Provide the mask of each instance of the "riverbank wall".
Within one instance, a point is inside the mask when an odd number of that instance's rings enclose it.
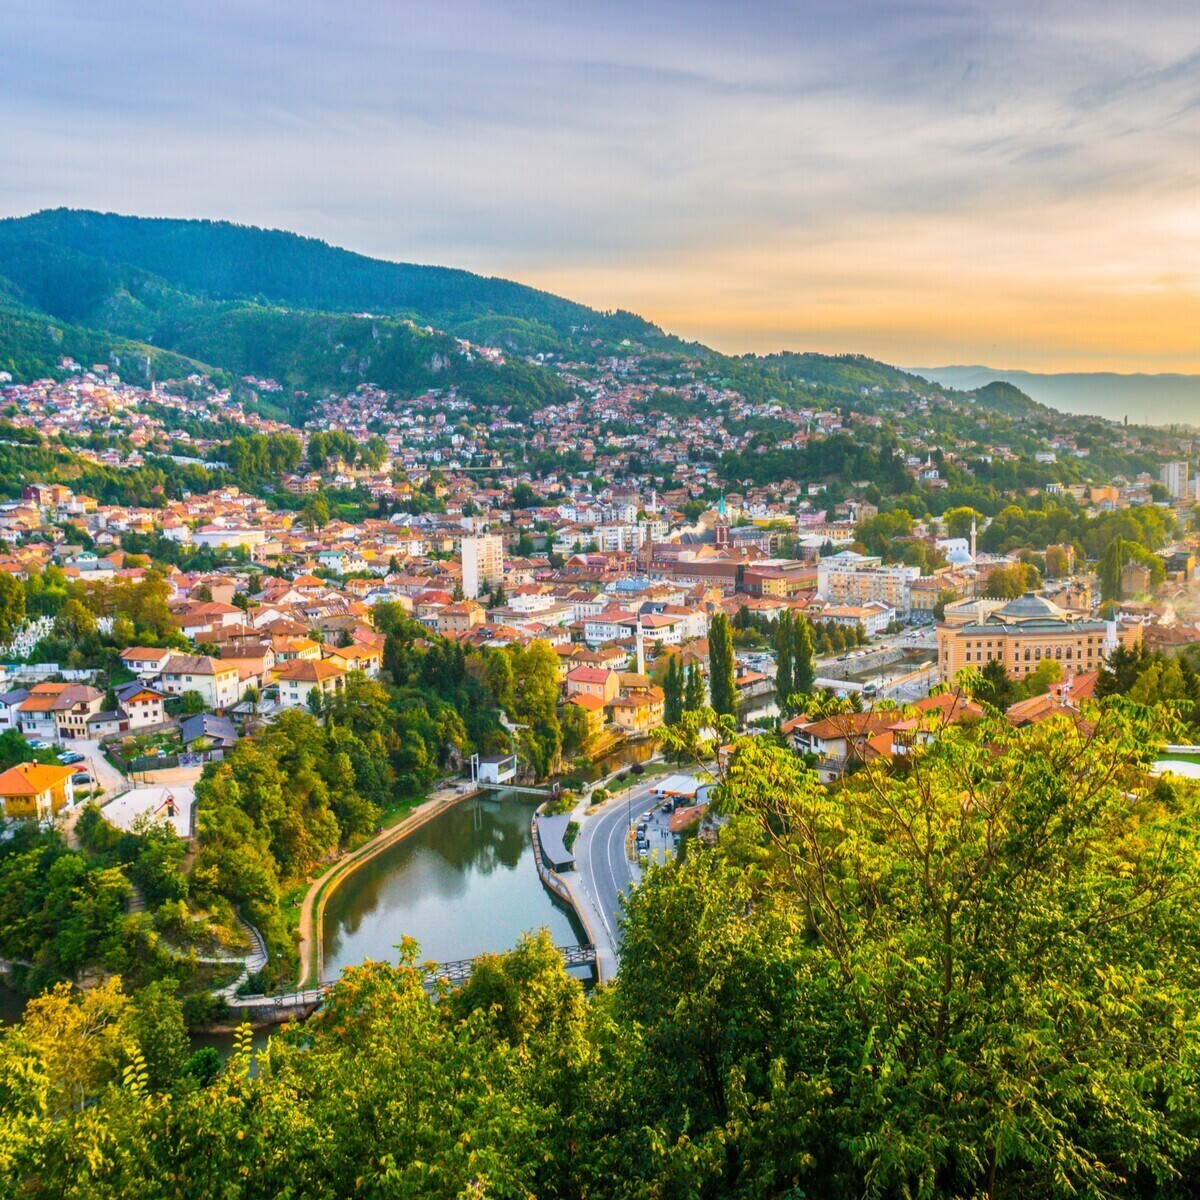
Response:
[[[302,945],[301,987],[308,983],[321,984],[325,982],[323,925],[326,903],[339,887],[360,868],[446,810],[481,793],[481,789],[463,790],[452,796],[426,801],[391,829],[385,831],[333,865],[316,883],[306,902],[312,909],[308,938],[315,944],[315,951],[303,952],[307,948]],[[302,920],[302,943],[304,932]]]
[[[531,821],[531,832],[535,863],[540,880],[549,891],[572,911],[584,932],[590,945],[594,946],[598,945],[594,931],[586,916],[583,905],[577,900],[571,887],[563,877],[546,865],[542,853],[537,823],[537,816],[543,806],[539,806]],[[606,982],[599,955],[596,961],[596,979],[598,983]]]

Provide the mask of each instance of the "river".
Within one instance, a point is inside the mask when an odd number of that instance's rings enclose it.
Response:
[[[470,799],[446,810],[354,872],[326,902],[323,926],[325,976],[330,978],[365,960],[396,961],[396,945],[407,935],[419,942],[422,960],[450,961],[513,948],[522,932],[548,927],[557,945],[586,941],[575,917],[554,902],[537,877],[529,826],[538,798],[511,792],[497,792],[484,799]]]
[[[587,940],[575,917],[554,900],[540,883],[533,858],[530,823],[539,798],[511,792],[496,792],[485,798],[468,800],[446,810],[353,873],[327,902],[323,929],[326,975],[330,978],[367,959],[396,961],[396,946],[406,934],[420,942],[422,960],[448,961],[512,949],[522,932],[548,927],[557,945]],[[18,1020],[25,998],[0,985],[0,1026]],[[226,1052],[233,1039],[228,1035],[194,1035],[194,1045],[213,1045]]]

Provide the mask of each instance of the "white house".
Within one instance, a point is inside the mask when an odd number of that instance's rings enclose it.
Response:
[[[276,669],[275,676],[279,686],[280,702],[283,707],[299,707],[308,705],[310,693],[316,690],[324,696],[330,695],[341,689],[345,685],[346,670],[331,659],[292,659]]]
[[[223,709],[237,703],[240,698],[239,674],[237,666],[206,656],[172,655],[159,677],[158,686],[168,694],[178,696],[190,691],[199,693],[208,708]]]
[[[120,658],[125,667],[144,681],[156,678],[162,671],[172,654],[169,649],[161,648],[130,647],[120,653]]]
[[[130,729],[141,729],[163,724],[166,720],[165,705],[166,693],[158,688],[136,681],[122,685],[115,690],[122,711],[127,715]]]

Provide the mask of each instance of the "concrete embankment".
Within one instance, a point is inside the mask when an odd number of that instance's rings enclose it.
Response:
[[[610,952],[606,954],[607,941],[598,941],[592,925],[588,918],[583,904],[579,902],[571,886],[565,878],[547,866],[543,859],[537,822],[537,812],[530,823],[535,863],[539,877],[551,893],[571,908],[584,931],[588,943],[597,948],[596,973],[598,982],[605,983],[612,973],[611,963],[614,957]]]
[[[299,956],[302,987],[318,985],[324,978],[323,943],[322,931],[325,906],[329,898],[355,871],[447,809],[478,793],[476,789],[456,790],[433,796],[416,808],[393,827],[384,831],[349,855],[339,860],[317,879],[306,894],[302,904],[299,934]]]

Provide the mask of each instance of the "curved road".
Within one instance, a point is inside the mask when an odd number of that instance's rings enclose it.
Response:
[[[595,931],[603,979],[611,978],[616,972],[616,957],[619,946],[619,918],[623,894],[640,880],[640,868],[629,860],[626,851],[626,837],[631,821],[635,823],[653,807],[657,800],[651,791],[653,784],[645,784],[606,803],[596,814],[581,821],[581,829],[574,847],[577,869],[582,889],[590,902],[591,912],[599,921],[601,929]]]

